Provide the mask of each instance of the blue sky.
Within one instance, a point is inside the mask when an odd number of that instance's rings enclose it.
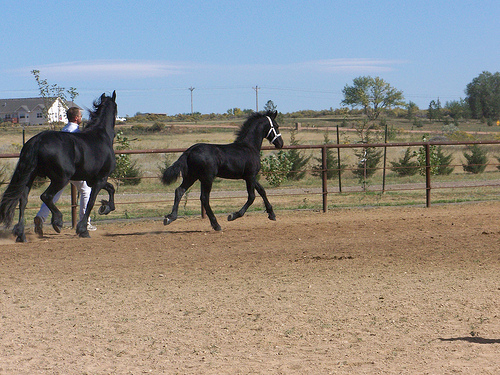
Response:
[[[426,110],[430,101],[438,98],[443,102],[464,98],[466,85],[483,71],[500,71],[500,4],[499,0],[453,1],[360,1],[310,0],[226,1],[172,0],[166,1],[68,0],[18,1],[1,2],[0,43],[0,99],[38,96],[37,84],[29,71],[36,69],[51,83],[67,88],[75,86],[80,95],[76,101],[80,106],[90,107],[93,100],[104,92],[116,90],[120,116],[149,112],[173,114],[191,112],[190,87],[194,87],[193,96],[194,111],[205,113],[223,113],[234,107],[255,109],[257,85],[259,110],[271,99],[281,113],[309,109],[318,110],[340,107],[343,87],[357,77],[367,75],[380,77],[404,93],[405,98]]]

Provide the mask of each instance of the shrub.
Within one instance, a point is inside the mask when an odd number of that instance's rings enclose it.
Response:
[[[333,179],[337,177],[339,173],[345,170],[346,165],[342,164],[340,165],[340,172],[339,170],[338,158],[335,155],[335,150],[331,148],[327,148],[326,157],[327,179]],[[322,176],[323,167],[322,162],[322,158],[316,158],[316,156],[314,159],[317,163],[313,168],[312,176]],[[331,143],[328,136],[328,131],[324,135],[324,140],[323,144],[329,144]]]
[[[302,151],[295,149],[291,149],[286,152],[286,157],[290,163],[290,170],[286,177],[288,181],[289,180],[293,180],[297,181],[303,179],[306,173],[305,167],[310,160],[311,156],[305,157]],[[296,131],[294,129],[291,133],[290,145],[299,145],[299,142],[295,138]]]
[[[370,178],[375,174],[378,165],[383,155],[383,150],[372,147],[368,147],[363,149],[360,151],[355,151],[355,155],[358,157],[358,162],[357,166],[353,170],[353,174],[358,177],[359,181],[365,181],[366,178]]]
[[[141,180],[141,171],[137,166],[135,161],[132,161],[129,154],[120,154],[116,156],[116,167],[110,176],[116,180],[120,183],[124,185],[136,185],[140,184]],[[116,150],[125,150],[130,148],[130,143],[127,137],[123,135],[123,131],[118,131],[116,136],[115,145]]]
[[[290,172],[291,168],[291,163],[287,156],[285,152],[282,150],[275,154],[274,153],[263,159],[261,165],[261,169],[262,173],[271,186],[277,187],[287,180],[287,177]]]
[[[442,146],[430,145],[430,171],[431,175],[448,175],[452,173],[455,168],[450,166],[452,159],[452,155],[450,154],[446,155],[443,150]],[[423,145],[415,154],[417,157],[418,163],[420,167],[419,171],[420,175],[425,176],[426,172],[426,155],[425,148]],[[427,140],[427,136],[425,135],[421,138],[424,142]]]
[[[390,169],[400,176],[412,176],[416,174],[419,170],[419,165],[418,161],[411,160],[416,157],[416,153],[412,152],[411,151],[409,146],[405,152],[404,156],[396,162],[390,162],[392,166]]]
[[[467,148],[471,153],[464,152],[464,156],[467,162],[466,164],[462,164],[464,171],[475,174],[483,173],[487,164],[487,153],[486,149],[482,148],[477,143],[472,145],[468,145]]]

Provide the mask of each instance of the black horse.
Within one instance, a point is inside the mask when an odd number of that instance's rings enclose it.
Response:
[[[24,212],[27,204],[29,192],[36,177],[46,177],[51,180],[48,188],[41,194],[41,199],[48,207],[52,214],[51,223],[55,231],[59,233],[63,225],[62,214],[53,203],[53,196],[68,184],[70,180],[85,180],[91,188],[91,194],[85,211],[85,215],[77,225],[76,232],[80,237],[90,237],[87,228],[87,221],[100,189],[105,189],[109,194],[109,202],[103,200],[99,210],[99,214],[107,214],[115,209],[114,202],[114,186],[106,181],[116,165],[113,147],[115,119],[117,114],[116,93],[111,96],[102,95],[99,99],[94,102],[94,108],[90,112],[89,124],[80,132],[76,133],[53,131],[44,131],[31,138],[22,148],[18,162],[10,183],[3,194],[0,204],[0,223],[4,223],[6,227],[10,226],[13,220],[15,210],[19,202],[19,222],[13,227],[13,232],[17,237],[15,242],[26,242],[26,237],[24,231]]]
[[[217,221],[209,204],[209,197],[214,178],[219,177],[227,179],[242,179],[246,181],[248,200],[240,210],[229,215],[227,220],[231,221],[243,216],[250,205],[255,201],[255,188],[263,199],[269,219],[274,220],[276,219],[271,205],[268,200],[264,188],[256,181],[256,176],[260,169],[260,151],[264,137],[278,149],[283,147],[283,141],[277,124],[275,120],[277,113],[269,111],[265,113],[256,113],[250,116],[237,133],[236,139],[233,143],[221,145],[200,143],[192,146],[181,155],[177,161],[164,171],[161,181],[166,185],[172,184],[182,173],[183,182],[175,191],[175,198],[171,214],[165,216],[164,225],[167,225],[177,219],[178,205],[184,193],[199,179],[201,184],[201,194],[200,199],[214,230],[218,231],[222,229]]]

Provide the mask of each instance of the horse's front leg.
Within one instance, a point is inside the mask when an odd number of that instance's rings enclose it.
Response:
[[[91,188],[91,193],[83,216],[76,226],[76,232],[80,237],[89,238],[90,236],[87,228],[88,220],[96,199],[99,192],[106,184],[106,180],[101,180],[93,184]]]
[[[255,199],[255,183],[256,181],[254,176],[253,178],[247,179],[246,182],[248,197],[246,202],[242,208],[238,211],[230,214],[228,217],[228,221],[232,221],[243,216],[246,212],[248,208],[252,205]]]
[[[108,192],[109,196],[109,201],[103,200],[101,201],[101,205],[98,211],[99,215],[106,215],[115,210],[114,198],[115,190],[114,186],[111,183],[107,182],[106,183],[103,188],[104,189]]]
[[[263,187],[256,181],[255,183],[255,187],[257,191],[262,198],[264,202],[266,209],[267,214],[268,212],[268,218],[271,220],[276,220],[276,217],[271,204],[270,203],[268,199],[265,191]]]
[[[219,231],[221,230],[221,226],[218,223],[209,203],[209,197],[211,190],[212,185],[208,182],[201,182],[201,192],[200,199],[204,208],[205,208],[206,213],[209,218],[211,225],[214,230]]]
[[[17,224],[13,228],[13,233],[16,237],[16,242],[27,242],[25,234],[24,218],[24,214],[25,210],[28,200],[28,195],[31,187],[26,186],[21,197],[19,201],[19,220]]]

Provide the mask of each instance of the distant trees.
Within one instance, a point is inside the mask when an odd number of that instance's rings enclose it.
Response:
[[[361,76],[353,80],[353,86],[346,85],[342,90],[344,97],[341,104],[354,107],[361,107],[370,120],[376,120],[383,109],[405,105],[403,93],[396,89],[379,77]]]
[[[466,100],[470,109],[472,117],[478,119],[482,118],[491,119],[500,119],[500,72],[492,73],[484,71],[477,77],[473,79],[471,83],[468,84],[465,91],[466,95]]]

